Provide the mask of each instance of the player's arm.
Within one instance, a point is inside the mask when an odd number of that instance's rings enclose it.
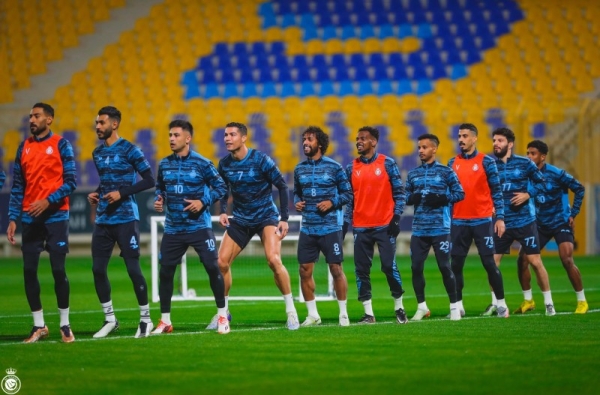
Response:
[[[209,207],[216,202],[221,200],[227,193],[228,188],[225,182],[217,170],[212,163],[208,163],[203,170],[204,176],[207,182],[211,189],[209,194],[205,194],[202,199],[200,199],[204,209]]]
[[[455,172],[451,170],[447,172],[447,184],[449,188],[450,194],[449,199],[449,203],[456,203],[462,201],[465,197],[465,193],[463,188]]]
[[[294,169],[294,187],[293,192],[294,206],[298,212],[302,212],[304,208],[306,203],[303,199],[302,192],[302,186],[300,180],[299,174],[300,170],[299,165]]]
[[[20,218],[22,211],[22,204],[24,196],[25,182],[22,171],[21,164],[21,160],[22,150],[24,143],[21,143],[17,150],[13,170],[13,182],[9,202],[9,224],[6,232],[8,241],[14,246],[16,243],[15,237],[16,227],[16,221]]]
[[[385,168],[389,178],[392,189],[392,196],[395,203],[394,210],[394,215],[400,216],[403,212],[406,200],[406,197],[399,169],[395,161],[391,158],[387,156],[385,163]]]
[[[156,184],[154,206],[155,211],[159,212],[159,213],[164,211],[164,203],[166,199],[166,188],[163,175],[164,173],[163,163],[162,160],[159,166],[156,180]]]
[[[336,209],[341,209],[343,206],[351,204],[353,200],[353,195],[352,188],[347,175],[343,168],[339,165],[336,169],[336,176],[338,196],[332,201],[333,205]]]
[[[483,160],[483,165],[487,180],[491,193],[494,208],[495,216],[497,220],[504,220],[504,203],[502,191],[502,187],[500,181],[498,169],[496,164],[493,159],[486,155]]]
[[[571,190],[574,194],[574,198],[570,214],[570,218],[574,219],[580,212],[585,193],[585,187],[576,179],[567,172],[563,170],[559,180],[562,186]]]
[[[346,232],[353,219],[353,214],[354,200],[352,199],[346,206],[344,216],[344,236]],[[345,172],[350,184],[351,190],[353,193],[352,181],[351,183],[352,178],[353,164],[351,163],[346,166]]]
[[[225,227],[229,226],[229,222],[227,214],[227,208],[229,196],[229,180],[226,175],[221,163],[220,161],[217,170],[219,174],[225,182],[226,187],[224,196],[220,199],[219,203],[220,213],[219,221],[221,225]]]
[[[132,185],[119,188],[120,199],[114,200],[117,201],[151,188],[155,187],[155,180],[149,163],[142,152],[138,147],[135,147],[129,151],[128,159],[133,166],[136,172],[141,176],[142,179]]]
[[[413,205],[417,206],[421,203],[422,194],[415,191],[415,186],[413,182],[413,173],[411,170],[408,174],[407,179],[405,185],[406,205]]]

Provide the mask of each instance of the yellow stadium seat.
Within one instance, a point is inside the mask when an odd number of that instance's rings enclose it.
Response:
[[[363,41],[363,52],[366,53],[377,53],[381,52],[381,50],[382,44],[380,39],[376,38],[367,38],[367,39]]]
[[[359,53],[362,51],[362,44],[360,40],[355,38],[350,38],[343,43],[344,51],[344,53],[348,54],[352,54]]]
[[[337,39],[330,39],[325,42],[324,49],[324,53],[329,55],[342,53],[344,49],[344,46],[341,40]]]
[[[305,45],[305,50],[307,54],[312,55],[321,54],[324,52],[324,48],[323,41],[322,41],[318,39],[316,40],[312,40],[308,41]]]
[[[383,39],[383,40],[381,48],[383,53],[393,53],[400,52],[401,50],[401,46],[400,41],[396,38],[391,37]]]
[[[272,27],[263,31],[263,35],[265,42],[281,41],[283,36],[282,33],[281,29],[277,27]]]

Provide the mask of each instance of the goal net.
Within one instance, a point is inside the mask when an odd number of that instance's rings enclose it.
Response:
[[[234,261],[231,267],[233,283],[228,300],[281,300],[282,296],[274,281],[273,274],[266,261],[263,248],[259,237],[255,235],[251,241]],[[210,301],[214,299],[204,267],[195,251],[191,247],[183,257],[175,278],[173,301]],[[303,302],[298,273],[299,265],[297,261],[297,246],[301,221],[301,216],[293,215],[289,218],[289,233],[282,241],[282,261],[290,275],[293,293],[299,301]],[[159,258],[160,244],[164,230],[165,216],[151,216],[151,254],[152,276],[152,299],[154,303],[160,301],[158,288],[159,282]],[[315,265],[313,274],[316,285],[316,301],[335,300],[333,285],[333,279],[322,256],[319,262]],[[218,243],[223,239],[224,228],[218,223],[219,216],[212,216],[214,234]]]

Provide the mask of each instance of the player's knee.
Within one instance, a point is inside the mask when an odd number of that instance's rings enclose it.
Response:
[[[344,276],[344,273],[342,269],[341,265],[333,264],[334,265],[329,265],[330,271],[333,278],[336,279]]]

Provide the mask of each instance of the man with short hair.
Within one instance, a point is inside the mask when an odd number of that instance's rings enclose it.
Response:
[[[458,135],[459,146],[461,153],[450,160],[448,164],[456,173],[465,193],[465,198],[453,205],[453,209],[451,229],[451,266],[455,277],[457,288],[457,303],[461,316],[465,315],[462,292],[464,287],[463,269],[471,244],[475,242],[482,264],[487,273],[489,283],[493,289],[492,296],[496,298],[483,315],[489,315],[499,307],[499,317],[508,317],[509,312],[504,298],[504,291],[502,275],[494,260],[494,234],[501,236],[505,232],[504,217],[504,205],[497,167],[493,159],[477,150],[478,129],[472,123],[464,123],[459,126]],[[495,215],[495,223],[492,223],[492,215]]]
[[[280,171],[270,157],[246,145],[248,131],[246,125],[231,121],[225,126],[224,141],[229,154],[220,160],[218,170],[231,192],[233,199],[233,218],[229,219],[227,213],[228,192],[221,201],[220,224],[226,228],[219,250],[219,267],[224,279],[226,307],[228,306],[228,296],[232,283],[231,266],[234,260],[247,245],[255,234],[258,234],[263,245],[268,264],[274,275],[274,280],[284,299],[287,316],[286,327],[290,330],[298,330],[300,325],[296,309],[294,305],[289,275],[281,259],[281,240],[288,234],[288,187]],[[273,185],[279,190],[280,208],[279,213],[273,201],[272,192]],[[218,313],[213,319],[206,329],[217,329]]]
[[[226,185],[214,166],[210,161],[190,149],[193,132],[193,127],[189,121],[175,120],[169,124],[169,141],[173,154],[165,158],[160,162],[157,176],[155,210],[162,213],[166,207],[166,217],[163,236],[160,249],[160,275],[159,291],[161,310],[161,320],[152,334],[172,333],[173,329],[170,316],[175,274],[177,266],[190,246],[194,248],[203,264],[208,276],[218,310],[218,333],[225,334],[230,332],[229,322],[226,315],[223,278],[219,270],[216,241],[213,231],[209,207],[223,197],[226,192]]]
[[[61,337],[63,342],[69,343],[75,340],[69,321],[69,301],[70,287],[65,268],[66,255],[69,251],[68,245],[69,223],[69,197],[76,188],[76,169],[73,148],[67,140],[53,133],[50,128],[54,118],[54,109],[47,103],[36,103],[30,112],[29,119],[31,136],[19,145],[16,155],[9,206],[9,221],[7,236],[9,242],[15,246],[16,221],[20,218],[22,225],[22,251],[24,270],[25,293],[33,316],[34,324],[29,336],[24,342],[33,343],[48,336],[49,332],[44,320],[40,292],[40,284],[38,278],[39,257],[42,251],[48,251],[55,285],[55,290],[59,312]]]
[[[534,140],[527,145],[527,157],[532,160],[542,173],[548,190],[545,194],[534,195],[537,190],[530,188],[529,192],[534,200],[536,208],[536,219],[540,249],[544,248],[553,237],[558,245],[559,256],[575,291],[577,300],[576,314],[585,314],[589,309],[584,292],[581,274],[573,259],[574,241],[574,219],[579,214],[585,193],[585,187],[577,180],[565,171],[545,162],[548,152],[548,145],[540,140]],[[531,274],[529,270],[529,263],[522,248],[519,254],[518,262],[519,278],[525,299],[515,313],[521,314],[536,307],[532,296],[531,285]],[[573,206],[570,207],[568,193],[570,189],[574,194]]]
[[[303,151],[307,159],[297,165],[294,171],[294,201],[296,210],[302,213],[302,222],[297,250],[302,292],[307,306],[308,314],[302,326],[318,325],[322,322],[316,306],[315,293],[316,284],[313,277],[314,265],[318,260],[320,251],[324,255],[333,279],[333,284],[339,307],[339,325],[350,326],[347,310],[347,280],[342,268],[343,254],[343,237],[341,232],[343,223],[343,214],[342,207],[352,201],[352,192],[345,171],[339,163],[325,156],[329,143],[329,136],[318,126],[310,126],[302,134]]]
[[[96,191],[88,194],[88,200],[96,212],[95,225],[92,237],[92,247],[93,271],[95,288],[105,316],[105,320],[100,330],[93,335],[94,338],[103,338],[120,327],[116,319],[111,298],[111,285],[106,271],[115,245],[118,244],[136,295],[140,310],[140,319],[135,338],[148,337],[153,327],[150,315],[146,281],[141,270],[139,259],[140,254],[139,213],[135,194],[154,186],[154,177],[148,162],[139,148],[118,135],[118,130],[121,120],[121,112],[115,107],[107,106],[100,109],[96,118],[96,134],[103,143],[95,148],[92,155],[100,178],[100,184]],[[143,178],[136,183],[136,173]]]
[[[381,269],[385,275],[394,301],[394,307],[397,323],[404,324],[408,322],[404,308],[402,298],[404,292],[395,257],[396,253],[396,239],[400,231],[399,223],[405,202],[404,188],[398,166],[392,158],[376,152],[379,136],[379,130],[369,125],[359,128],[356,139],[356,145],[359,157],[346,166],[346,170],[354,195],[354,201],[347,205],[344,221],[343,234],[347,232],[349,225],[353,225],[355,270],[358,292],[358,298],[362,303],[366,314],[359,320],[359,324],[374,324],[376,320],[373,310],[370,274],[375,244],[379,247],[381,265]]]
[[[460,320],[461,316],[457,303],[456,286],[455,277],[450,266],[450,241],[451,205],[464,199],[464,191],[452,169],[439,163],[436,159],[436,154],[439,143],[438,137],[432,134],[423,134],[417,138],[418,142],[418,153],[423,165],[409,171],[405,187],[408,204],[414,205],[414,213],[410,248],[412,265],[412,282],[418,304],[417,311],[411,320],[418,321],[431,315],[425,299],[425,289],[424,266],[430,249],[433,248],[439,269],[442,275],[444,285],[450,301],[450,312],[449,319],[454,320]]]
[[[547,193],[543,175],[534,163],[529,158],[512,154],[515,138],[514,131],[504,127],[493,131],[492,135],[494,152],[502,186],[502,190],[505,208],[505,218],[506,230],[503,235],[495,236],[496,251],[494,258],[496,265],[500,266],[503,255],[509,251],[512,244],[516,239],[521,245],[521,249],[536,273],[537,281],[542,291],[546,308],[546,316],[552,316],[556,314],[551,294],[548,275],[541,258],[540,251],[540,241],[537,229],[535,209],[527,191],[531,182],[538,191],[538,195]]]

